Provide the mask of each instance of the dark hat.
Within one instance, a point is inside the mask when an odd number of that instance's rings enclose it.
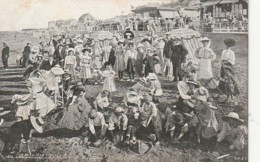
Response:
[[[87,52],[85,51],[91,52],[91,49],[90,48],[86,48],[82,50],[83,53]]]
[[[145,42],[149,42],[151,44],[153,43],[148,39],[146,38],[142,40],[141,43]]]
[[[236,43],[234,39],[226,39],[225,41],[224,39],[224,44],[229,47],[231,47],[235,46]]]
[[[193,80],[189,80],[185,82],[188,84],[192,84],[196,86],[198,86],[197,82]]]

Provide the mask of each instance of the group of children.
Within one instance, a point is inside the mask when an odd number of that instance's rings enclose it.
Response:
[[[57,82],[58,88],[65,91],[65,96],[59,92],[54,92],[59,97],[54,97],[54,101],[51,93],[46,94],[46,79],[40,75],[44,72],[35,71],[31,73],[28,79],[31,85],[27,87],[33,92],[25,96],[14,96],[12,103],[16,103],[19,107],[18,117],[22,117],[18,122],[25,121],[40,120],[48,115],[55,107],[59,107],[56,100],[66,101],[68,103],[61,105],[67,107],[59,115],[55,115],[56,123],[54,124],[74,129],[80,129],[85,126],[85,130],[82,134],[82,139],[81,143],[88,145],[92,142],[96,146],[100,145],[106,136],[113,142],[123,141],[127,144],[136,144],[138,139],[149,140],[158,145],[161,140],[162,132],[169,135],[171,139],[174,143],[178,143],[185,134],[197,134],[199,143],[202,138],[210,138],[217,135],[217,145],[226,138],[231,143],[230,148],[240,149],[244,148],[247,131],[245,126],[237,113],[232,112],[222,117],[225,122],[225,126],[221,131],[218,127],[218,122],[215,116],[215,108],[209,101],[209,93],[207,89],[193,79],[192,75],[184,74],[177,84],[178,93],[180,97],[174,105],[168,107],[163,110],[158,108],[160,104],[159,100],[163,94],[163,90],[155,69],[155,65],[162,61],[155,56],[156,49],[149,45],[149,40],[144,40],[143,44],[139,44],[137,48],[138,52],[134,49],[134,44],[130,41],[124,46],[125,42],[119,40],[116,47],[111,50],[116,55],[113,62],[109,57],[103,62],[102,51],[96,40],[93,46],[87,45],[83,48],[67,48],[67,54],[64,59],[64,64],[57,62],[60,66],[58,71],[54,72],[53,76],[62,76],[62,81]],[[129,88],[124,97],[123,102],[114,107],[110,96],[112,92],[118,91],[115,85],[116,70],[118,73],[119,80],[122,81],[124,72],[128,73],[130,81],[134,82],[136,69],[139,66],[138,61],[145,66],[139,69],[143,75],[142,81],[147,89],[145,94],[134,88]],[[232,99],[235,89],[234,85],[235,81],[232,74],[232,66],[234,63],[234,55],[230,49],[235,44],[233,40],[226,40],[227,49],[223,51],[222,60],[221,80],[224,84],[225,93]],[[96,84],[104,78],[102,90],[91,103],[89,98],[84,97],[90,92],[85,87],[90,79],[94,79]],[[36,108],[28,108],[28,104],[41,110],[36,119],[29,111]],[[63,89],[65,80],[73,81],[77,83],[75,86]],[[41,133],[44,124],[34,124],[30,129],[35,129]],[[140,52],[142,55],[142,60],[138,60]],[[69,73],[69,78],[64,77]],[[22,106],[27,107],[25,111]],[[36,99],[36,103],[31,101]]]

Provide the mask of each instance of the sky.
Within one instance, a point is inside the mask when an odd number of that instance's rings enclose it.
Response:
[[[137,6],[144,5],[148,3],[154,3],[169,2],[172,0],[0,0],[0,6],[1,10],[0,19],[0,31],[9,31],[20,30],[26,28],[47,28],[49,21],[53,21],[63,19],[78,19],[81,15],[85,13],[89,13],[93,15],[97,19],[102,19],[111,18],[117,15],[123,14],[122,12],[126,14],[131,12],[131,6]]]

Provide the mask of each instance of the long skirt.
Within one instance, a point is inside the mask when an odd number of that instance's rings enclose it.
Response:
[[[75,79],[76,77],[75,68],[73,67],[76,67],[72,64],[69,64],[68,66],[67,64],[65,70],[69,70],[69,71],[71,74],[72,79]]]
[[[104,82],[103,90],[108,90],[110,92],[116,91],[115,80],[114,82],[114,77],[107,77]]]
[[[35,105],[36,103],[35,108],[36,110],[40,110],[37,112],[39,112],[39,116],[42,117],[46,116],[49,112],[55,108],[55,104],[54,101],[45,94],[42,92],[37,94],[36,95],[36,100]]]
[[[83,79],[87,79],[92,78],[91,69],[88,67],[82,67],[80,73],[80,78]]]
[[[211,59],[200,59],[199,68],[198,75],[198,79],[211,79],[213,76],[212,70]]]

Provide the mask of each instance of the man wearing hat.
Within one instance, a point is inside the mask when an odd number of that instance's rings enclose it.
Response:
[[[89,130],[83,133],[84,139],[85,144],[88,140],[88,138],[93,138],[94,140],[94,142],[100,143],[100,140],[102,140],[106,134],[107,128],[108,127],[105,121],[104,115],[100,112],[96,112],[98,111],[96,109],[92,109],[89,113],[88,115],[89,119],[88,121],[88,125],[87,125]],[[91,136],[89,136],[89,131],[91,134]]]
[[[229,142],[230,143],[229,148],[233,150],[234,149],[240,150],[244,148],[245,146],[245,139],[248,133],[247,127],[243,124],[245,122],[241,119],[240,119],[238,114],[234,112],[230,112],[228,115],[224,115],[223,118],[224,123],[221,131],[217,136],[218,137],[217,142],[215,147],[216,147],[220,144],[219,143],[225,140]]]
[[[124,113],[124,109],[122,107],[118,107],[114,110],[114,114],[111,115],[113,116],[110,116],[108,124],[108,129],[110,132],[112,137],[112,141],[115,142],[116,142],[116,136],[114,135],[118,134],[120,137],[119,141],[123,141],[125,132],[127,129],[128,123],[128,119],[126,115]]]
[[[166,44],[170,39],[171,41],[170,34],[168,31],[165,35],[165,39],[164,37],[163,39],[165,43]]]
[[[173,71],[172,71],[173,69],[172,64],[173,66],[172,61],[172,49],[174,46],[174,40],[172,39],[167,40],[169,41],[165,41],[165,45],[163,49],[164,65],[163,70],[162,68],[163,72],[163,76],[167,71],[167,78],[170,80],[172,80]]]
[[[173,70],[174,82],[175,82],[179,79],[180,82],[182,80],[181,65],[183,62],[184,64],[186,60],[186,56],[188,53],[187,49],[181,44],[181,37],[176,36],[174,39],[174,47],[172,49],[172,56],[171,58],[173,66]]]
[[[170,126],[166,129],[170,132],[170,137],[172,142],[177,143],[179,143],[179,141],[184,135],[184,134],[188,132],[188,124],[185,120],[184,116],[179,112],[177,111],[175,111],[171,114],[170,115],[169,119],[170,120],[166,121],[171,123],[166,123]]]
[[[138,129],[142,130],[144,132],[152,132],[154,133],[156,138],[152,141],[156,144],[159,144],[160,136],[160,132],[162,131],[162,127],[161,118],[159,114],[159,112],[156,106],[153,102],[152,96],[151,96],[147,94],[144,98],[145,102],[141,108],[140,109],[140,114],[141,112],[145,114],[146,118],[142,120],[141,125],[142,126]]]
[[[26,67],[26,64],[28,60],[29,56],[29,55],[31,52],[30,44],[29,41],[25,47],[24,46],[23,55],[23,60],[22,67]]]
[[[8,63],[9,53],[9,47],[8,47],[6,42],[3,42],[3,46],[4,48],[2,50],[2,60],[4,68],[5,69],[9,68],[8,67]]]
[[[58,63],[54,60],[53,55],[49,55],[49,52],[48,51],[44,51],[43,54],[43,60],[40,65],[39,68],[40,69],[42,69],[48,71]]]

